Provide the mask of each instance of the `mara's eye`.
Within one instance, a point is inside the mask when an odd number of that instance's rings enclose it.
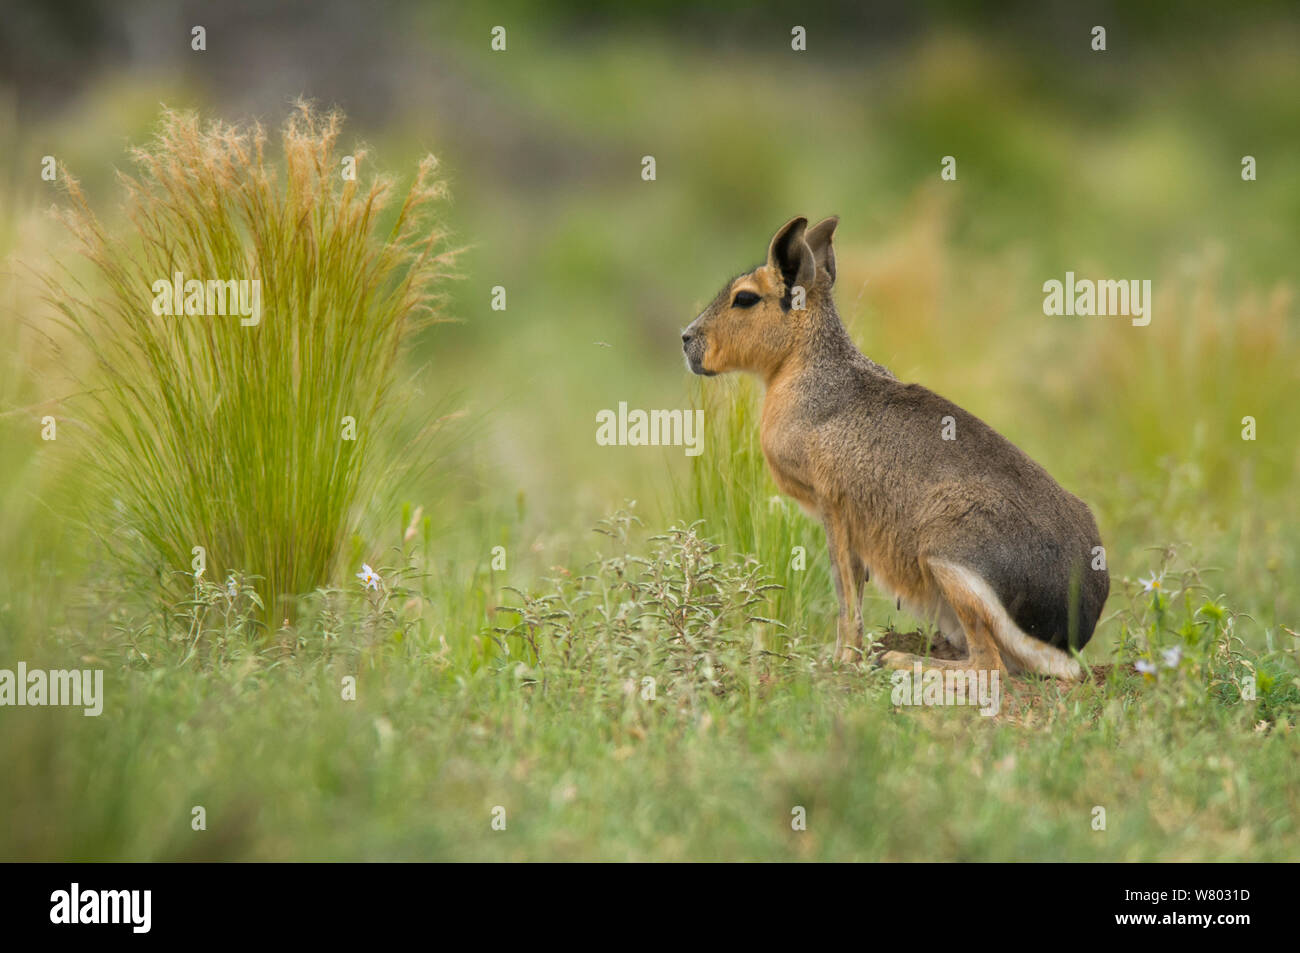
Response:
[[[761,297],[756,293],[748,291],[739,291],[733,300],[733,307],[746,308],[751,307],[760,301]]]

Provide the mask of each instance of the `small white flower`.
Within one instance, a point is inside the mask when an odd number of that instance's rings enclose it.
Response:
[[[227,593],[230,599],[235,599],[238,594],[238,588],[235,577],[232,575],[228,577],[227,586]]]
[[[1149,593],[1162,589],[1162,583],[1165,575],[1163,571],[1158,575],[1153,571],[1151,575],[1148,579],[1141,579],[1138,581],[1142,584],[1144,593]]]
[[[1155,663],[1146,659],[1140,659],[1134,664],[1137,671],[1145,675],[1154,675],[1158,669]]]
[[[1168,649],[1164,650],[1162,654],[1165,665],[1169,668],[1177,668],[1181,660],[1182,648],[1179,644]]]
[[[363,563],[362,571],[356,574],[365,587],[378,591],[379,589],[380,577],[369,565]]]

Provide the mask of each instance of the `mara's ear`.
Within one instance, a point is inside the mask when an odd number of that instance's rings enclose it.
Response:
[[[781,275],[786,287],[786,295],[789,296],[794,285],[799,285],[810,291],[814,279],[816,266],[812,251],[805,240],[806,218],[801,216],[791,220],[779,230],[773,238],[769,248],[767,264]]]
[[[805,239],[813,255],[817,268],[826,272],[833,286],[836,275],[835,256],[832,244],[833,235],[838,223],[838,216],[832,216],[825,219],[807,231]]]

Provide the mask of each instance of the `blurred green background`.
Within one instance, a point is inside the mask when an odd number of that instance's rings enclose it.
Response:
[[[111,223],[128,145],[148,140],[162,104],[277,127],[299,94],[347,113],[343,142],[366,141],[374,165],[408,182],[422,153],[435,152],[452,191],[444,216],[465,251],[440,324],[420,333],[407,370],[416,390],[395,447],[435,416],[452,415],[437,459],[376,501],[362,523],[362,553],[376,552],[400,534],[402,502],[425,507],[443,604],[427,614],[428,637],[471,659],[501,589],[586,557],[593,522],[632,499],[650,527],[702,517],[716,538],[741,548],[764,549],[743,514],[708,505],[708,481],[757,480],[751,501],[777,495],[752,455],[745,464],[730,398],[753,402],[755,390],[733,381],[693,379],[681,361],[679,332],[729,277],[761,260],[772,232],[792,215],[838,215],[838,308],[860,347],[903,379],[922,382],[990,422],[1095,508],[1116,580],[1159,570],[1166,545],[1198,565],[1264,630],[1295,623],[1300,593],[1295,265],[1300,251],[1300,19],[1292,5],[1007,3],[830,4],[814,9],[734,2],[700,13],[682,2],[594,12],[585,4],[277,4],[76,3],[59,9],[18,0],[0,22],[0,250],[9,256],[0,291],[0,636],[16,651],[60,657],[50,632],[85,637],[108,619],[96,599],[112,581],[77,517],[79,441],[94,433],[89,421],[66,420],[55,443],[40,440],[40,417],[58,412],[84,357],[55,332],[25,264],[72,256],[46,210],[61,197],[39,174],[42,155],[67,163]],[[780,619],[829,641],[835,627],[821,527],[791,512],[763,553],[785,593]],[[639,408],[708,407],[708,449],[694,468],[680,448],[598,447],[595,414],[622,401]],[[1153,281],[1152,324],[1133,328],[1125,318],[1044,316],[1042,282],[1078,275]],[[807,545],[813,572],[796,575],[780,558],[791,540]],[[1116,633],[1104,623],[1089,657],[1102,660]],[[496,544],[511,555],[506,576],[487,568]],[[892,607],[873,596],[868,622],[882,623]],[[206,26],[207,51],[190,50],[192,25]],[[807,28],[807,52],[790,50],[792,26]],[[957,180],[940,181],[942,157],[956,157]],[[1090,49],[1095,24],[1107,27],[1107,50]],[[507,51],[490,49],[491,29],[506,27]],[[1244,155],[1256,157],[1258,180],[1242,181]],[[1258,440],[1240,439],[1245,415],[1257,419]],[[657,179],[641,180],[644,155],[656,157]],[[507,289],[506,311],[489,307],[496,285]]]
[[[572,533],[630,498],[673,518],[670,479],[687,471],[681,450],[597,447],[594,414],[604,407],[685,407],[699,384],[684,372],[676,335],[726,278],[760,259],[773,230],[793,214],[839,215],[839,309],[863,349],[903,378],[920,381],[984,417],[1095,506],[1118,570],[1138,572],[1141,547],[1190,539],[1260,596],[1293,601],[1267,582],[1282,560],[1295,578],[1293,481],[1299,445],[1287,412],[1296,380],[1292,281],[1300,208],[1297,24],[1286,5],[1257,5],[1226,13],[1207,3],[1147,7],[1009,4],[834,5],[794,16],[775,6],[724,5],[706,16],[678,3],[594,15],[583,5],[500,4],[484,11],[397,2],[360,10],[343,3],[262,5],[79,4],[60,13],[20,2],[5,19],[0,107],[5,182],[0,198],[5,250],[38,256],[62,238],[43,217],[58,191],[38,175],[43,154],[67,163],[110,219],[127,145],[148,140],[161,103],[227,119],[259,118],[274,128],[300,93],[348,113],[344,139],[369,142],[375,167],[408,177],[423,151],[439,155],[454,198],[445,215],[465,253],[444,314],[458,323],[434,327],[418,341],[419,387],[439,412],[465,414],[454,457],[403,493],[445,521],[555,563]],[[41,306],[16,279],[5,284],[5,539],[12,573],[39,562],[57,520],[42,481],[76,456],[74,441],[43,446],[29,406],[68,394],[59,369],[77,355],[40,350]],[[1041,284],[1065,273],[1154,280],[1153,324],[1135,329],[1121,319],[1044,317]],[[790,50],[790,27],[807,27],[808,52]],[[1242,416],[1258,418],[1259,441],[1240,440]],[[206,25],[207,51],[190,50],[191,25]],[[1107,26],[1107,51],[1090,50],[1092,25]],[[1241,181],[1241,157],[1256,156],[1258,181]],[[641,156],[656,156],[657,180],[641,181]],[[507,51],[489,49],[494,25],[507,27]],[[956,157],[957,181],[940,181],[940,160]],[[507,311],[489,308],[495,285],[507,288]],[[481,537],[464,552],[487,553]]]

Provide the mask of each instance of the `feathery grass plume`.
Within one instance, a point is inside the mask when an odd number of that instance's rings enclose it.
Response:
[[[48,283],[52,301],[94,355],[97,377],[86,385],[95,410],[87,481],[113,516],[110,543],[128,571],[143,572],[173,598],[192,566],[194,546],[205,548],[207,577],[222,580],[233,570],[254,576],[272,628],[294,609],[291,597],[328,584],[373,478],[387,469],[375,439],[393,409],[398,356],[414,327],[437,317],[437,280],[449,274],[453,255],[431,213],[445,193],[428,155],[394,214],[389,208],[397,192],[390,177],[374,177],[368,186],[344,177],[337,143],[343,118],[300,102],[281,130],[282,160],[277,167],[267,156],[268,136],[261,125],[202,124],[194,114],[165,110],[155,140],[131,153],[138,173],[118,176],[126,194],[127,227],[115,235],[98,220],[75,180],[65,175],[72,206],[62,214],[99,279],[91,289]],[[201,281],[260,280],[261,323],[245,327],[238,316],[155,315],[152,285],[177,273]],[[355,419],[355,440],[344,439],[344,417]]]

